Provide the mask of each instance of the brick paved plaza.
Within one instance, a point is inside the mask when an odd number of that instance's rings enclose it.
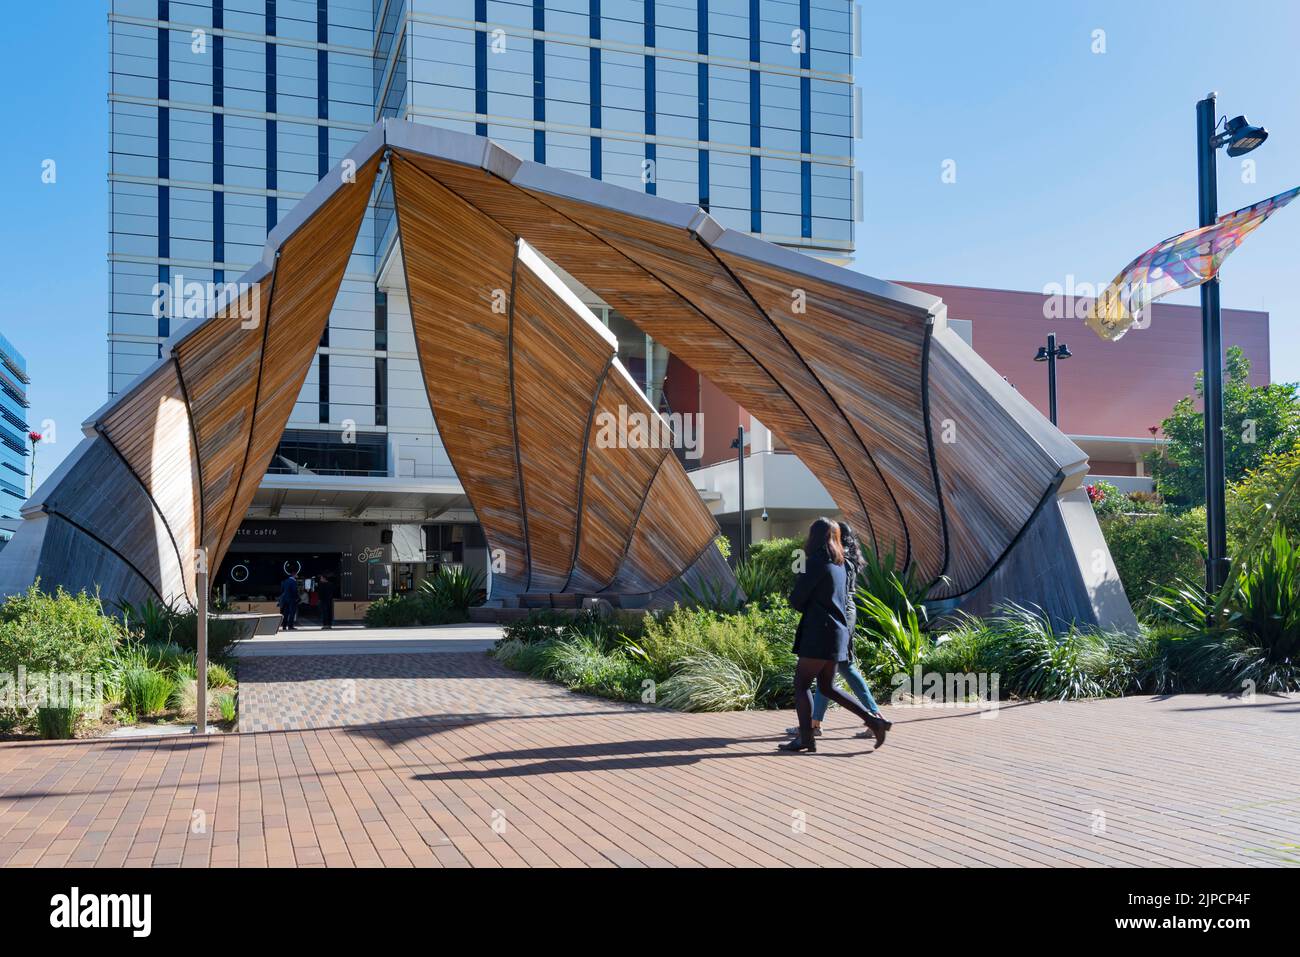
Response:
[[[833,710],[818,755],[774,754],[790,713],[679,714],[583,697],[506,671],[481,654],[443,654],[262,658],[241,663],[241,733],[203,739],[171,738],[0,744],[0,863],[7,865],[305,866],[1092,865],[1275,865],[1300,862],[1300,697],[1236,699],[1203,696],[1007,706],[990,720],[968,710],[891,709],[897,726],[882,751],[855,737],[851,718]]]

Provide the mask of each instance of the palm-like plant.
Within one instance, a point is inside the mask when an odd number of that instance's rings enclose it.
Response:
[[[736,613],[744,604],[744,599],[738,587],[734,586],[728,588],[716,582],[704,581],[697,588],[688,583],[683,583],[683,604],[687,607],[705,610],[723,614]]]
[[[421,583],[421,591],[438,607],[457,610],[463,612],[478,602],[483,586],[483,576],[477,570],[441,566],[432,578],[427,579]]]
[[[903,582],[895,577],[881,596],[865,587],[859,587],[855,596],[858,611],[857,626],[867,637],[871,653],[867,666],[881,679],[889,679],[898,674],[912,675],[916,667],[920,666],[933,647],[933,641],[924,631],[926,615],[923,607],[912,601]]]
[[[756,601],[783,592],[785,577],[780,569],[773,567],[771,563],[750,559],[739,564],[735,570],[735,577],[740,588],[750,601]]]
[[[892,547],[882,555],[870,548],[862,548],[862,565],[858,571],[857,587],[884,600],[900,614],[905,614],[908,606],[921,607],[930,585],[921,579],[914,564],[898,571],[896,550]]]
[[[1300,550],[1293,545],[1280,527],[1275,527],[1269,546],[1250,558],[1238,578],[1234,594],[1229,602],[1231,625],[1251,638],[1275,661],[1295,659],[1300,652]]]

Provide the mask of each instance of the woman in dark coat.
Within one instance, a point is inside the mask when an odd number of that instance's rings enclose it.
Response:
[[[847,660],[837,663],[837,671],[864,708],[883,720],[885,731],[892,730],[892,723],[883,717],[866,680],[854,659],[854,638],[856,611],[854,595],[858,573],[863,566],[864,561],[857,539],[850,526],[844,522],[838,522],[844,557],[847,592],[847,626],[850,637]],[[814,689],[812,716],[813,734],[817,736],[821,735],[821,726],[830,701]],[[800,733],[799,726],[786,729],[788,734],[795,735]],[[872,733],[868,730],[860,733],[858,737],[865,737]]]
[[[840,530],[837,523],[821,517],[811,525],[805,547],[805,570],[798,576],[790,600],[791,607],[802,613],[793,648],[798,658],[794,682],[794,697],[800,732],[796,738],[780,748],[791,751],[816,751],[812,725],[812,705],[810,691],[814,681],[822,694],[862,719],[875,736],[877,748],[884,743],[886,731],[884,722],[833,686],[837,662],[848,661],[850,636],[848,625],[848,592]]]

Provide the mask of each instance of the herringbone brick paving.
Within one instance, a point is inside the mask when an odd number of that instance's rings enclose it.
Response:
[[[990,719],[969,710],[893,708],[895,730],[880,752],[854,736],[853,719],[833,710],[818,755],[774,754],[788,711],[689,715],[583,697],[508,672],[479,655],[392,656],[427,660],[271,659],[241,673],[241,707],[253,722],[311,727],[219,736],[0,745],[0,864],[11,866],[716,866],[865,865],[1017,866],[1272,865],[1300,862],[1300,698],[1189,696],[1007,706]],[[356,706],[314,705],[311,695],[350,680]]]

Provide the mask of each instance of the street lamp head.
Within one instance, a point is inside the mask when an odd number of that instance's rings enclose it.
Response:
[[[1057,353],[1057,358],[1063,360],[1072,357],[1072,354],[1069,350],[1066,344],[1062,343],[1058,348]]]
[[[1040,346],[1034,358],[1034,361],[1041,362],[1048,361],[1049,355],[1046,346]]]
[[[1251,125],[1245,116],[1241,115],[1228,121],[1224,137],[1227,144],[1227,156],[1234,157],[1244,155],[1259,147],[1267,138],[1269,134],[1265,128]]]

